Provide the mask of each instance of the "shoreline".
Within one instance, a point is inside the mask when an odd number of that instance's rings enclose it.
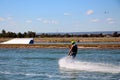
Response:
[[[51,37],[53,38],[34,38],[34,42],[37,43],[37,42],[40,43],[49,43],[47,44],[0,44],[0,48],[70,48],[71,44],[59,44],[61,43],[65,43],[63,42],[67,43],[65,42],[69,43],[73,40],[77,42],[79,41],[80,42],[93,42],[93,43],[89,44],[84,44],[80,43],[82,44],[77,44],[79,49],[80,47],[81,49],[86,48],[100,48],[98,49],[103,48],[109,48],[116,49],[116,48],[120,49],[120,44],[110,44],[109,42],[120,42],[120,37],[98,37],[100,38],[95,37],[91,38],[92,37],[83,37],[85,38],[81,37],[75,37],[65,38],[61,38],[53,37],[55,38]],[[14,38],[0,38],[0,43],[8,40],[12,39]],[[95,42],[107,42],[109,43],[107,44],[99,44],[101,43],[94,44],[94,41]],[[58,44],[48,44],[53,42],[54,43],[60,43]]]
[[[71,44],[0,44],[0,48],[70,48]],[[91,49],[89,48],[94,49],[106,49],[104,48],[108,49],[106,48],[110,49],[108,48],[115,49],[120,49],[120,44],[78,44],[78,48],[81,49],[85,49],[83,48],[87,49]]]
[[[51,38],[46,37],[44,38],[34,38],[34,42],[39,42],[37,43],[42,42],[71,42],[73,40],[77,42],[120,42],[120,37],[67,37],[69,38],[63,37],[64,38],[56,37],[49,37]],[[0,38],[0,43],[3,42],[13,39],[15,38]]]

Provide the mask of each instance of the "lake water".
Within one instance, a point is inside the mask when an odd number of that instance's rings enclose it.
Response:
[[[78,52],[77,56],[75,60],[70,59],[72,58],[66,57],[66,56],[69,50],[70,49],[65,48],[61,49],[57,48],[53,49],[42,48],[38,49],[14,49],[10,48],[6,49],[4,48],[0,48],[0,80],[120,80],[120,49],[79,49]]]

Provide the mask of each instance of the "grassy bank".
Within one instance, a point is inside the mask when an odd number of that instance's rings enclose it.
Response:
[[[34,38],[34,41],[37,42],[71,42],[73,40],[81,42],[120,42],[120,37],[106,37],[94,38],[96,37],[92,38],[86,38],[78,37],[64,38],[59,38],[53,37],[55,38]],[[68,48],[72,45],[68,44],[26,44],[28,45],[24,44],[0,44],[0,48]],[[120,48],[120,44],[78,44],[78,47],[81,48]],[[11,39],[13,38],[0,38],[0,42],[3,42]]]
[[[56,37],[52,38],[34,38],[35,42],[71,42],[73,40],[81,42],[120,42],[120,37],[98,37],[100,38],[94,37],[77,37],[63,38],[59,38]]]
[[[67,37],[60,38],[54,37],[52,38],[34,38],[34,41],[37,42],[71,42],[73,40],[81,42],[120,42],[120,37],[74,37],[66,38]],[[13,38],[0,38],[0,42],[3,42],[11,39]]]

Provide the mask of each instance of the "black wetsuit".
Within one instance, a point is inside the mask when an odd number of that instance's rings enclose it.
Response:
[[[75,58],[77,53],[78,48],[76,44],[74,44],[71,51],[72,51],[71,54],[72,57]]]

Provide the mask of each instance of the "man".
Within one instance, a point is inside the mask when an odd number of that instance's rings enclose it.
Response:
[[[73,60],[76,56],[78,48],[75,41],[71,41],[72,46],[71,47],[70,52],[69,50],[68,56],[72,56]]]

